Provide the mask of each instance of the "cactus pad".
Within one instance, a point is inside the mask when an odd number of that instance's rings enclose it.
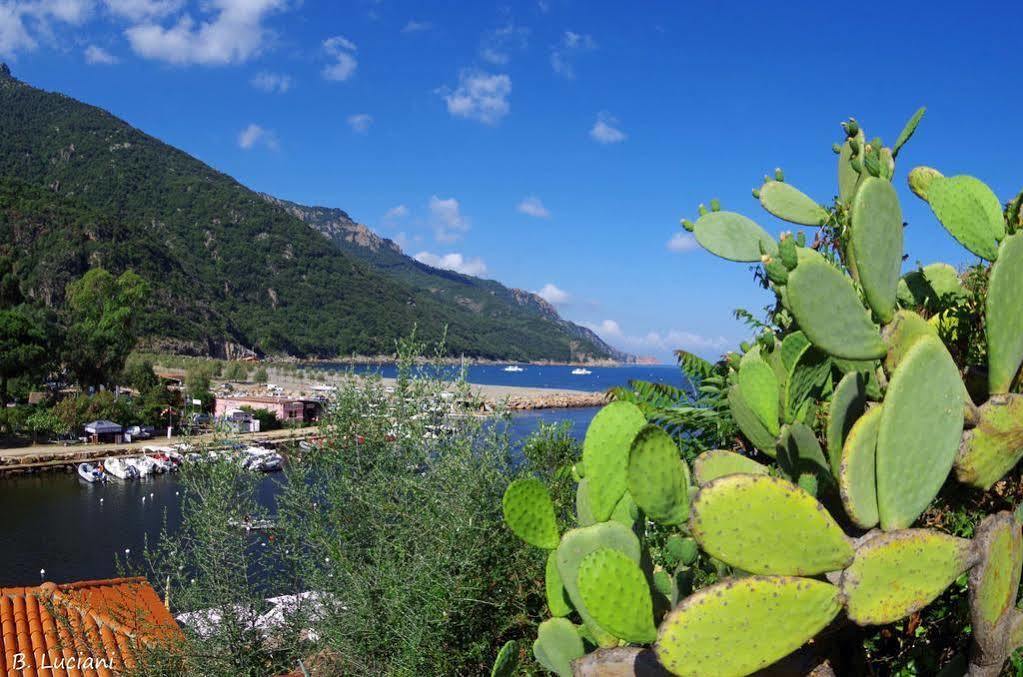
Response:
[[[945,480],[955,458],[964,426],[963,399],[963,386],[957,366],[939,339],[927,335],[917,340],[893,374],[889,384],[879,425],[876,456],[877,500],[881,527],[886,531],[908,527],[922,513],[937,494]]]
[[[879,521],[876,488],[875,459],[878,429],[884,405],[878,405],[868,410],[856,421],[845,440],[838,475],[839,488],[842,502],[848,516],[857,526],[867,529],[874,527]]]
[[[1023,360],[1023,233],[1017,233],[1005,238],[1000,247],[999,259],[991,268],[986,304],[986,326],[988,349],[989,390],[993,394],[1008,392]]]
[[[632,444],[628,468],[628,490],[637,505],[653,521],[668,525],[679,524],[685,521],[689,513],[688,479],[682,467],[684,462],[674,441],[664,430],[656,426],[648,425],[637,434]],[[770,370],[765,363],[764,368]]]
[[[609,519],[618,522],[630,528],[634,526],[640,515],[640,510],[630,492],[626,491],[615,507]]]
[[[810,226],[818,226],[828,218],[828,212],[809,197],[789,184],[773,180],[765,183],[759,190],[759,200],[764,209],[773,215],[788,222]]]
[[[680,564],[687,566],[691,565],[698,558],[699,550],[698,545],[694,539],[680,536],[677,534],[673,534],[666,539],[665,548],[665,555],[671,565],[676,566]]]
[[[819,392],[820,388],[825,384],[831,371],[831,359],[824,353],[808,343],[799,353],[786,378],[784,391],[784,418],[787,423],[792,423],[799,418],[811,396]]]
[[[691,509],[690,530],[705,552],[731,565],[752,573],[771,574],[811,575],[841,569],[852,560],[853,549],[845,535],[829,514],[814,498],[798,487],[781,479],[766,476],[737,474],[719,478],[701,488],[695,498]]]
[[[938,333],[934,326],[918,314],[910,310],[900,310],[895,315],[893,319],[884,329],[883,338],[888,347],[888,352],[885,358],[885,369],[893,373],[905,355],[918,339],[924,336],[932,336],[937,337]]]
[[[513,481],[505,491],[502,502],[505,521],[514,533],[530,545],[551,550],[558,547],[559,535],[552,502],[546,486],[534,477]]]
[[[839,196],[842,201],[848,202],[852,200],[861,176],[860,172],[855,169],[852,161],[854,156],[849,138],[842,144],[838,160],[838,176]],[[854,137],[860,146],[860,158],[862,155],[862,150],[866,142],[864,133],[860,129]]]
[[[759,356],[748,354],[742,359],[737,378],[739,387],[749,407],[772,436],[777,436],[779,432],[779,382],[774,370]]]
[[[960,175],[952,177],[939,177],[932,179],[927,188],[927,199],[935,215],[952,236],[971,252],[989,261],[994,261],[998,257],[997,240],[1004,236],[1005,228],[999,200],[986,185],[972,177]]]
[[[578,589],[590,613],[601,627],[621,639],[636,643],[650,643],[656,638],[656,629],[653,622],[653,610],[650,589],[642,571],[632,558],[616,550],[601,548],[587,555],[578,569]]]
[[[584,477],[577,485],[575,502],[576,508],[577,521],[579,526],[590,526],[596,522],[593,515],[590,500],[588,486],[588,480]]]
[[[775,257],[778,252],[777,243],[763,228],[749,218],[733,212],[719,211],[706,213],[696,221],[693,232],[698,242],[711,253],[728,260],[743,262],[760,262],[763,252]]]
[[[774,457],[776,453],[776,437],[771,434],[749,406],[738,385],[734,385],[729,389],[727,397],[731,414],[740,430],[755,447],[769,456]]]
[[[896,294],[902,262],[903,244],[903,222],[897,194],[889,181],[881,178],[869,177],[863,181],[852,202],[851,245],[856,257],[859,279],[870,307],[883,322],[889,322],[895,309]]]
[[[853,425],[866,409],[866,378],[861,372],[851,371],[846,373],[836,386],[831,397],[826,435],[828,457],[830,466],[834,475],[838,476],[845,441]]]
[[[655,648],[659,661],[673,674],[681,676],[743,676],[769,665],[796,650],[830,623],[842,609],[836,586],[816,580],[791,577],[752,577],[727,580],[701,590],[685,599],[661,623]]]
[[[970,571],[970,597],[975,640],[995,640],[991,635],[1014,606],[1023,568],[1023,535],[1018,524],[1011,513],[1004,511],[987,517],[978,528],[974,540],[974,549],[979,561]]]
[[[518,665],[518,646],[516,640],[510,640],[503,645],[496,658],[492,667],[491,673],[491,677],[513,677]]]
[[[979,408],[980,418],[976,427],[965,432],[955,462],[956,474],[958,481],[986,490],[999,480],[1023,458],[1023,395],[996,395]]]
[[[561,543],[556,552],[558,572],[572,604],[601,646],[612,646],[616,644],[614,637],[599,625],[589,612],[580,594],[578,586],[578,571],[583,560],[591,553],[602,548],[614,549],[624,554],[637,564],[640,562],[640,543],[631,529],[617,522],[611,521],[568,531],[563,537]]]
[[[552,616],[557,617],[565,617],[571,613],[572,607],[561,579],[557,566],[556,551],[552,551],[548,556],[545,569],[545,590],[548,607]]]
[[[533,645],[534,656],[538,662],[550,671],[561,677],[572,677],[572,661],[583,656],[585,652],[583,642],[575,625],[569,620],[562,618],[552,618],[541,623],[538,627],[538,636]]]
[[[629,450],[634,437],[647,423],[643,413],[635,404],[623,401],[617,401],[603,407],[592,420],[585,436],[582,455],[585,467],[591,509],[596,522],[608,519],[617,503],[626,490]]]
[[[779,441],[777,458],[779,465],[786,474],[794,480],[805,474],[814,475],[819,481],[830,482],[832,478],[830,468],[814,432],[806,424],[795,422],[784,427]]]
[[[790,275],[787,287],[789,303],[793,314],[808,339],[825,352],[838,357],[857,360],[877,359],[885,354],[885,347],[877,330],[864,309],[850,280],[836,268],[820,258],[809,258],[802,261]]]
[[[915,309],[924,308],[931,312],[936,312],[954,304],[966,296],[958,274],[954,267],[945,263],[933,263],[905,274],[900,281],[897,296],[903,307]]]
[[[720,477],[733,474],[754,474],[765,475],[769,474],[769,468],[748,457],[738,453],[726,450],[709,450],[700,454],[694,461],[694,477],[700,487]]]
[[[858,547],[854,561],[842,574],[841,588],[846,600],[848,618],[860,625],[876,625],[894,622],[924,607],[939,595],[962,573],[970,566],[970,542],[928,529],[907,529],[874,536]]]

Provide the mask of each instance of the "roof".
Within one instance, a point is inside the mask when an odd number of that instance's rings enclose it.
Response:
[[[86,581],[57,585],[48,581],[37,587],[0,587],[0,674],[54,676],[89,674],[109,675],[114,671],[133,666],[135,655],[141,646],[176,640],[182,636],[179,626],[144,577]],[[97,668],[96,673],[88,670],[77,671],[75,667],[88,668],[91,664]]]
[[[99,420],[88,423],[84,426],[85,430],[94,434],[109,433],[119,433],[123,431],[123,426],[114,422],[107,420]]]

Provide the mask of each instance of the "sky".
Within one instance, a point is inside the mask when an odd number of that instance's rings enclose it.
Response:
[[[764,213],[750,194],[764,174],[783,167],[787,181],[826,205],[836,193],[834,143],[843,140],[839,123],[851,115],[890,146],[907,118],[922,104],[929,109],[916,135],[900,156],[895,180],[906,222],[907,267],[943,259],[960,267],[973,261],[906,186],[905,175],[917,164],[984,179],[1004,202],[1023,188],[1019,143],[1023,95],[1017,76],[1023,64],[1018,36],[1023,7],[1017,2],[880,2],[840,3],[602,2],[595,0],[525,0],[515,3],[273,0],[0,0],[0,55],[19,79],[99,106],[254,188],[298,203],[340,207],[420,260],[540,293],[568,319],[587,325],[620,349],[669,361],[676,347],[715,357],[749,335],[731,312],[741,306],[759,314],[772,298],[754,285],[750,266],[722,261],[701,250],[679,226],[681,217],[696,218],[698,205],[717,197],[725,208],[749,215],[774,234],[795,228]]]

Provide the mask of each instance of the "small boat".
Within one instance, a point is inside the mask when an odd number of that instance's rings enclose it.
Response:
[[[519,372],[523,372],[524,370],[523,368],[517,365],[509,365],[504,367],[503,371],[516,373]]]
[[[571,375],[589,375],[593,372],[584,368],[576,368],[571,371]]]
[[[102,469],[89,463],[80,463],[77,469],[80,478],[90,483],[107,481],[106,475]]]
[[[137,456],[123,459],[125,463],[135,468],[139,478],[151,476],[155,470],[155,462],[151,459],[145,456]]]
[[[124,480],[131,479],[137,479],[139,476],[139,470],[135,465],[128,462],[128,459],[113,457],[108,457],[103,461],[103,465],[106,472],[114,476]]]
[[[241,455],[240,462],[243,468],[253,471],[272,472],[281,470],[283,466],[283,457],[273,451],[259,447],[252,446],[245,449]]]

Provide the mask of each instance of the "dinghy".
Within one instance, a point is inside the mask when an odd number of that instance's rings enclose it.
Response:
[[[106,475],[102,469],[89,463],[80,463],[77,469],[80,478],[90,483],[106,481]]]
[[[114,457],[108,457],[103,462],[103,466],[107,473],[124,480],[131,479],[136,479],[140,476],[138,469],[126,459]]]

